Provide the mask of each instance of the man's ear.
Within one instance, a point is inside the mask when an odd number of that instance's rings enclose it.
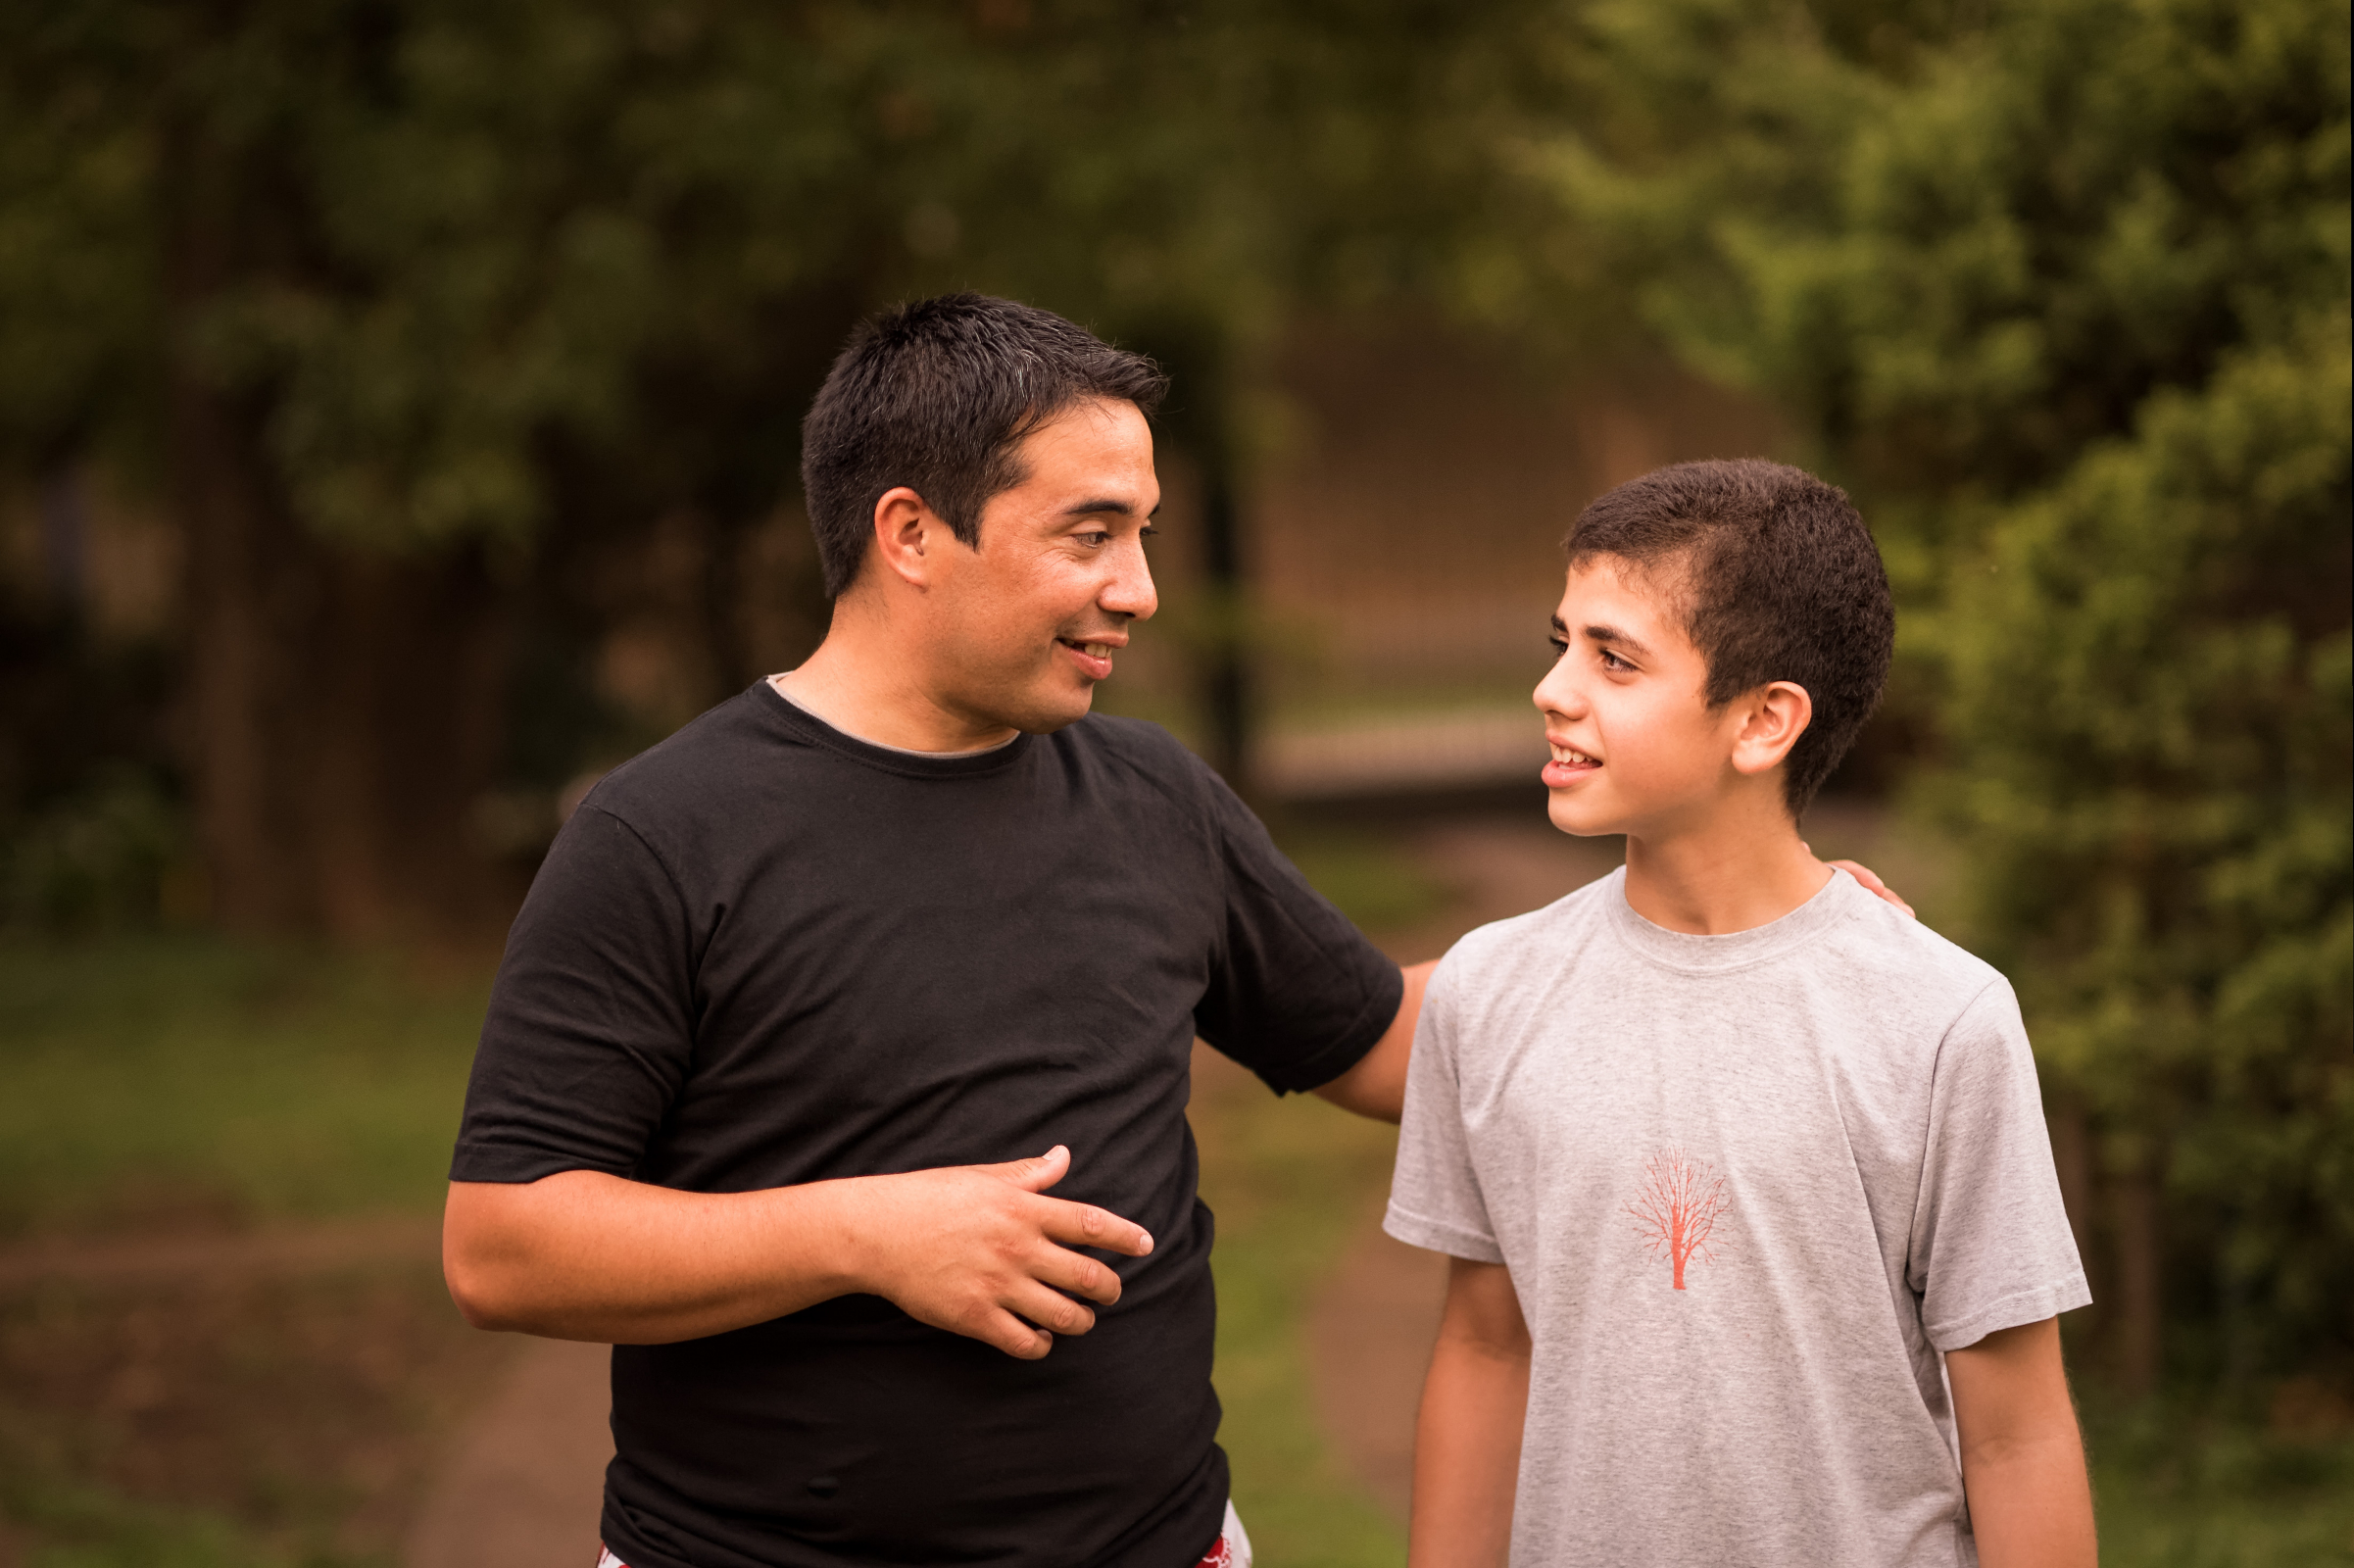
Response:
[[[917,589],[929,586],[935,571],[935,553],[951,533],[947,525],[910,487],[901,486],[888,490],[877,501],[873,514],[873,552],[884,571]]]
[[[1731,761],[1736,769],[1749,776],[1766,772],[1781,764],[1812,721],[1811,698],[1804,688],[1792,682],[1775,681],[1741,699],[1744,718],[1736,736]]]

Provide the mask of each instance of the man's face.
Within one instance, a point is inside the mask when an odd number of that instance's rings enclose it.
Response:
[[[1737,702],[1712,710],[1705,702],[1706,662],[1686,632],[1671,596],[1674,574],[1638,569],[1602,556],[1570,570],[1553,624],[1559,660],[1534,692],[1553,755],[1542,773],[1548,790],[1548,815],[1559,829],[1577,835],[1630,833],[1646,839],[1699,823],[1738,776],[1731,760],[1744,710]]]
[[[976,552],[952,543],[943,551],[927,615],[934,700],[974,722],[1043,734],[1087,714],[1096,683],[1110,675],[1114,652],[1127,644],[1130,623],[1152,616],[1157,600],[1143,543],[1160,500],[1150,428],[1141,411],[1128,402],[1091,401],[1075,405],[1024,439],[1017,456],[1025,478],[985,504]]]

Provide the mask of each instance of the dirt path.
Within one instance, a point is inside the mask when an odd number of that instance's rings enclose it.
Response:
[[[1395,1241],[1381,1231],[1379,1203],[1369,1207],[1357,1237],[1312,1301],[1306,1333],[1319,1421],[1347,1468],[1398,1520],[1405,1519],[1410,1492],[1414,1417],[1445,1295],[1446,1258]],[[1604,845],[1565,838],[1541,818],[1528,822],[1478,821],[1430,830],[1415,839],[1414,854],[1453,894],[1442,917],[1383,942],[1393,956],[1406,962],[1439,956],[1457,938],[1478,925],[1542,906],[1615,867],[1615,841]]]
[[[440,1227],[430,1220],[401,1216],[313,1225],[281,1225],[250,1232],[34,1242],[0,1250],[0,1293],[49,1281],[87,1285],[144,1284],[261,1275],[317,1273],[385,1262],[414,1262],[439,1258]]]
[[[614,1452],[608,1424],[610,1347],[533,1339],[519,1351],[500,1388],[461,1433],[441,1467],[408,1537],[403,1557],[409,1568],[592,1568],[598,1554],[598,1527],[605,1468]]]

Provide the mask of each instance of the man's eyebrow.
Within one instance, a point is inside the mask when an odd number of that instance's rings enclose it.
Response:
[[[1127,500],[1107,498],[1091,498],[1065,508],[1062,515],[1073,517],[1109,514],[1126,516],[1135,514],[1135,507]]]

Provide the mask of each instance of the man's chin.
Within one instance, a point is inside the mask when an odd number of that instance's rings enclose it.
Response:
[[[1025,699],[1001,715],[1001,721],[1012,728],[1031,734],[1050,734],[1087,716],[1091,710],[1095,682],[1082,682],[1076,688],[1047,693],[1025,694]]]

